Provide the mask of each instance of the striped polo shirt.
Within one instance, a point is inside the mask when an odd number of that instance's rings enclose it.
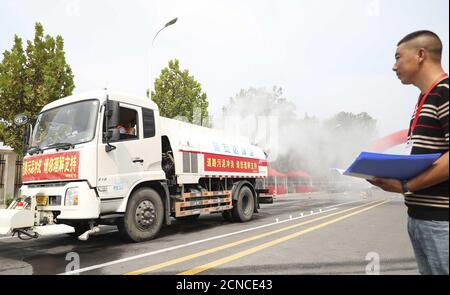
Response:
[[[426,98],[414,131],[411,138],[413,145],[411,154],[422,154],[439,153],[443,154],[449,151],[449,79],[445,78],[434,87]],[[408,215],[413,218],[426,220],[449,221],[449,180],[425,189],[414,192],[414,194],[409,196],[405,196],[405,202],[408,208]],[[411,127],[418,105],[416,105],[410,125],[409,135],[411,133]],[[420,95],[419,102],[424,96]]]

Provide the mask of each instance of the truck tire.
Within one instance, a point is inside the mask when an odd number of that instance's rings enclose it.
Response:
[[[245,222],[251,220],[253,216],[255,204],[254,200],[254,196],[252,190],[247,186],[242,186],[239,191],[237,200],[233,202],[232,216],[234,221]]]
[[[163,225],[164,215],[164,210],[163,203],[159,194],[154,190],[150,188],[141,188],[134,192],[131,196],[128,202],[124,218],[118,221],[118,230],[122,237],[129,241],[138,242],[149,240],[154,238],[158,233]]]

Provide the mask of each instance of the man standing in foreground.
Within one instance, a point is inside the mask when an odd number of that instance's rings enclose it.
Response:
[[[370,182],[386,191],[404,194],[405,203],[408,208],[408,231],[415,254],[420,274],[430,274],[449,275],[449,269],[449,108],[449,80],[441,65],[442,47],[442,42],[435,33],[428,31],[417,31],[406,36],[398,43],[395,57],[396,61],[393,68],[401,82],[407,85],[412,84],[420,89],[421,93],[411,121],[408,137],[408,144],[412,147],[411,154],[418,154],[441,153],[442,155],[428,170],[408,181],[402,181],[391,179],[375,179]]]

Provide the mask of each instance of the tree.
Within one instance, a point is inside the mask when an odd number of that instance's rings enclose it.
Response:
[[[151,92],[151,98],[158,106],[161,115],[169,118],[180,117],[184,117],[191,123],[199,125],[207,125],[208,111],[208,107],[207,94],[203,92],[200,83],[195,80],[193,76],[190,76],[188,70],[180,70],[179,61],[177,59],[169,61],[169,66],[162,70],[160,76],[156,79],[154,84],[155,90]]]
[[[27,41],[26,51],[24,51],[22,39],[15,35],[12,50],[3,52],[3,59],[0,64],[0,118],[3,123],[0,129],[0,140],[13,148],[17,153],[22,151],[24,126],[17,126],[12,123],[15,115],[22,113],[31,118],[35,117],[44,105],[55,100],[72,94],[74,88],[73,75],[70,66],[66,63],[63,38],[59,35],[55,38],[44,34],[44,29],[40,23],[35,23],[35,35],[33,41]]]

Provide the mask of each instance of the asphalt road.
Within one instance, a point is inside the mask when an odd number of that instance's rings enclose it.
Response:
[[[84,243],[64,234],[30,241],[22,241],[16,238],[0,236],[0,274],[200,274],[214,275],[233,274],[269,275],[278,274],[419,274],[406,230],[406,209],[400,196],[388,194],[378,191],[368,198],[356,193],[286,195],[278,197],[273,204],[262,204],[260,212],[248,223],[228,223],[219,215],[204,216],[192,223],[174,221],[173,225],[163,228],[157,239],[142,243],[128,243],[121,241],[115,227],[102,227],[102,231]]]

